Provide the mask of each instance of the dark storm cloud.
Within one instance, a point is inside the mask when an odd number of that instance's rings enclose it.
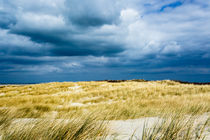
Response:
[[[90,28],[86,29],[83,27],[75,27],[79,25],[73,25],[67,22],[63,16],[58,16],[42,14],[28,13],[22,15],[18,15],[19,18],[16,25],[10,27],[9,33],[24,36],[30,38],[31,41],[38,43],[48,43],[51,47],[48,48],[48,54],[60,56],[72,56],[77,55],[75,56],[94,55],[113,55],[117,53],[122,52],[124,47],[121,42],[117,42],[112,40],[108,40],[110,33],[97,33],[98,28]]]
[[[48,51],[46,51],[49,46],[48,46],[45,44],[40,44],[30,41],[31,40],[27,37],[14,34],[12,34],[8,31],[10,30],[0,29],[0,57],[8,57],[8,55],[11,59],[14,55],[14,57],[19,56],[39,56],[47,55]]]
[[[1,45],[0,50],[1,48],[1,52],[0,56],[2,55],[7,56],[5,55],[14,56],[38,56],[36,57],[41,56],[46,56],[48,52],[44,52],[43,50],[45,49],[35,48],[30,48],[31,46],[22,47],[22,46],[15,45],[9,46],[12,44],[5,45],[5,46],[0,44]]]
[[[16,20],[14,16],[9,14],[10,13],[2,12],[0,10],[0,28],[3,28],[8,29],[9,27],[10,26],[16,23]]]
[[[5,64],[6,65],[10,64],[14,65],[12,64],[28,65],[36,65],[44,63],[46,63],[46,62],[42,60],[38,60],[33,58],[28,57],[30,58],[24,57],[16,57],[12,56],[14,57],[8,56],[9,57],[5,56],[5,57],[0,56],[0,62],[1,66]]]
[[[146,1],[138,0],[85,0],[81,1],[77,0],[38,0],[34,1],[30,0],[0,0],[0,80],[5,78],[9,80],[13,76],[24,75],[25,72],[33,77],[34,74],[45,75],[51,80],[56,80],[57,75],[62,75],[60,81],[69,75],[71,76],[68,78],[81,79],[85,73],[86,79],[90,79],[125,78],[139,78],[138,75],[144,74],[162,78],[173,77],[175,73],[188,75],[189,71],[194,75],[208,74],[210,70],[209,62],[210,60],[210,2],[200,0],[190,1],[180,1],[174,0],[168,1],[150,0]],[[39,81],[48,81],[46,78]],[[51,73],[55,76],[51,79]],[[79,78],[71,75],[77,75]]]
[[[67,34],[68,33],[62,32],[64,33],[56,32],[42,32],[30,30],[24,31],[11,30],[11,33],[13,33],[30,37],[31,40],[35,42],[43,44],[43,51],[44,49],[48,52],[40,52],[40,55],[67,56],[76,56],[93,55],[97,56],[102,55],[107,56],[115,54],[123,51],[123,45],[120,43],[110,42],[112,41],[96,40],[87,39],[83,40],[77,39],[72,38],[75,37]],[[19,53],[23,53],[27,53],[27,49],[25,50],[19,50],[20,52]],[[43,43],[49,43],[52,44],[48,47],[47,48]],[[36,50],[34,47],[35,51],[31,50],[31,53],[34,53],[34,55],[39,55],[37,54],[36,54]],[[14,49],[12,53],[17,53],[19,52],[18,51]]]
[[[16,18],[14,14],[16,7],[15,7],[11,4],[9,3],[11,2],[0,0],[0,28],[4,28],[8,29],[10,26],[15,24],[16,22]]]
[[[86,56],[92,54],[90,55],[99,56],[110,56],[117,53],[121,52],[124,50],[117,44],[118,45],[112,44],[106,44],[100,43],[102,44],[95,42],[90,43],[88,42],[82,42],[78,44],[76,43],[72,43],[68,45],[70,46],[61,46],[60,48],[56,47],[53,47],[51,50],[52,55],[59,56]],[[86,46],[86,48],[83,47]]]
[[[83,0],[82,2],[77,0],[68,0],[64,3],[67,5],[67,10],[68,14],[67,16],[70,21],[77,25],[85,27],[94,26],[100,26],[106,24],[110,24],[114,23],[119,16],[120,14],[119,8],[121,8],[119,4],[117,4],[117,2],[110,0]]]

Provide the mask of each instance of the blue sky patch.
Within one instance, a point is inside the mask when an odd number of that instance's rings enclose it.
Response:
[[[170,8],[174,8],[178,7],[182,5],[182,2],[178,1],[177,2],[171,3],[167,5],[162,6],[160,10],[161,12],[165,10],[164,9],[169,7]]]

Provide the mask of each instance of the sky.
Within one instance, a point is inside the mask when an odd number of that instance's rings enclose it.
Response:
[[[0,0],[0,83],[34,83],[58,81],[84,81],[114,79],[135,79],[158,80],[169,79],[196,82],[210,82],[210,0],[104,0],[5,0]]]

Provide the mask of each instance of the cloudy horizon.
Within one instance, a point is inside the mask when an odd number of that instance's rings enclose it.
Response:
[[[113,79],[135,79],[158,80],[169,79],[196,82],[210,82],[210,1],[196,0],[106,0],[38,0],[34,1],[30,0],[0,0],[0,83],[34,83],[58,81],[83,81]]]

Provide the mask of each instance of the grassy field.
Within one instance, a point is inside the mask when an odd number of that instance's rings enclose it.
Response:
[[[138,80],[140,81],[130,80],[132,81],[116,82],[101,81],[85,82],[58,82],[28,85],[14,85],[0,86],[0,126],[1,132],[5,134],[4,139],[17,139],[18,137],[25,136],[24,139],[28,139],[40,133],[40,139],[64,139],[59,136],[66,135],[65,139],[83,139],[102,137],[106,132],[104,125],[98,124],[96,120],[124,120],[145,117],[160,116],[164,114],[171,114],[176,113],[181,115],[178,116],[189,115],[201,115],[207,112],[210,112],[210,85],[205,85],[183,84],[178,82],[166,80],[162,81],[148,81]],[[42,120],[34,122],[36,124],[24,124],[18,128],[22,128],[21,131],[12,127],[13,134],[11,131],[11,120],[18,119],[22,118],[29,119]],[[145,132],[145,140],[151,138],[151,135],[159,136],[155,130],[151,131],[149,132]],[[73,121],[63,123],[57,120],[65,120],[63,119],[73,120]],[[167,126],[163,123],[164,128],[171,127],[171,125]],[[169,131],[166,129],[162,129],[163,126],[160,127],[162,131]],[[46,135],[48,131],[53,135]],[[178,124],[174,126],[179,126]]]
[[[100,112],[100,116],[105,116],[109,119],[130,119],[148,116],[156,116],[166,112],[177,111],[181,109],[183,113],[189,114],[195,112],[202,113],[210,111],[210,85],[204,85],[182,84],[178,82],[170,81],[153,81],[145,82],[147,81],[139,82],[135,81],[117,82],[118,83],[104,81],[100,82],[77,82],[49,83],[30,85],[19,86],[21,85],[0,86],[0,109],[16,109],[21,114],[25,114],[25,117],[34,118],[60,118],[64,116],[68,116],[70,114],[79,115],[83,115],[90,112]]]

